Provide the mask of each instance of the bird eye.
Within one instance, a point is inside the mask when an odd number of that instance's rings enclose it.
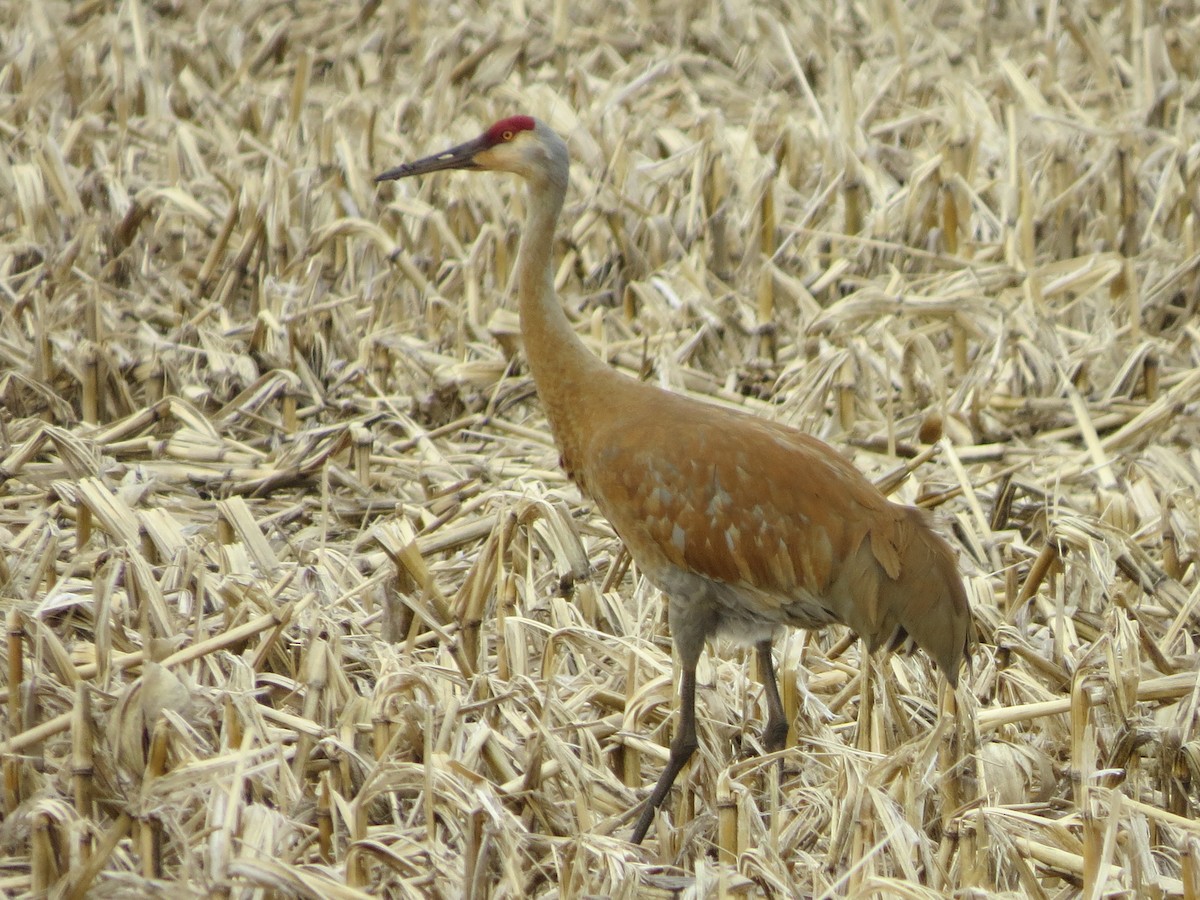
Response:
[[[510,130],[505,130],[502,134],[503,140],[507,142],[512,140],[514,136],[514,132]]]

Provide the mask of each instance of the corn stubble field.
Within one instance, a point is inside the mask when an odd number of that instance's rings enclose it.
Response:
[[[556,896],[1200,896],[1198,606],[1200,335],[1196,327],[1200,198],[1200,14],[1191,3],[591,3],[446,5],[89,1],[3,4],[0,98],[0,600],[6,616],[0,893],[11,896]],[[832,442],[901,500],[929,507],[958,554],[976,614],[976,645],[954,705],[924,655],[863,658],[841,628],[776,642],[792,730],[781,764],[760,757],[761,690],[749,652],[718,643],[700,663],[699,751],[643,848],[627,844],[632,809],[663,768],[676,703],[665,609],[594,508],[564,478],[522,358],[509,285],[525,196],[514,178],[451,173],[375,188],[373,174],[472,136],[494,119],[522,111],[540,116],[568,138],[575,165],[557,247],[559,291],[587,342],[615,365],[676,390],[796,425]]]

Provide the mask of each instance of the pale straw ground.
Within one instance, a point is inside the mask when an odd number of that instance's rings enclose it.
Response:
[[[6,0],[0,13],[0,602],[6,615],[0,894],[11,896],[498,896],[1200,896],[1198,607],[1200,334],[1194,320],[1200,274],[1200,12],[1192,2],[594,2],[409,3]],[[627,844],[631,809],[662,769],[675,701],[663,602],[639,576],[604,520],[563,476],[520,352],[509,286],[524,199],[511,177],[447,174],[376,188],[374,173],[472,136],[496,117],[536,113],[568,137],[575,168],[557,247],[559,292],[589,344],[619,367],[675,389],[803,427],[841,448],[899,499],[928,506],[958,553],[977,616],[977,645],[954,706],[926,657],[879,657],[864,695],[860,647],[839,630],[791,634],[776,645],[793,729],[780,766],[758,757],[762,691],[744,650],[717,644],[700,665],[701,750],[643,848]]]

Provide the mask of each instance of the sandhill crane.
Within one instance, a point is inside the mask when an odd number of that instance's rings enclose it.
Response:
[[[704,643],[721,633],[754,645],[760,661],[767,713],[763,742],[768,751],[782,749],[788,727],[771,659],[773,637],[782,625],[813,629],[842,622],[861,637],[869,651],[910,638],[930,655],[953,687],[965,654],[971,616],[954,555],[917,509],[892,503],[841,454],[812,436],[765,419],[681,396],[619,373],[588,351],[574,331],[554,292],[552,254],[554,232],[568,185],[568,151],[562,139],[543,123],[525,115],[499,120],[473,141],[378,175],[379,182],[450,169],[502,171],[524,178],[530,198],[517,261],[519,312],[525,355],[567,473],[595,503],[617,532],[643,574],[667,596],[669,625],[681,665],[679,723],[666,766],[640,814],[631,839],[640,844],[675,779],[697,747],[695,716],[695,671]]]

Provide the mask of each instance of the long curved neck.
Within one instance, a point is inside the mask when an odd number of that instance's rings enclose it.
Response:
[[[554,291],[553,242],[555,226],[562,207],[567,185],[565,169],[560,175],[529,180],[529,204],[525,226],[519,246],[517,268],[520,323],[526,357],[548,418],[568,464],[583,436],[580,428],[586,426],[586,416],[581,415],[581,401],[594,394],[596,378],[612,377],[612,370],[588,350],[575,333]]]

